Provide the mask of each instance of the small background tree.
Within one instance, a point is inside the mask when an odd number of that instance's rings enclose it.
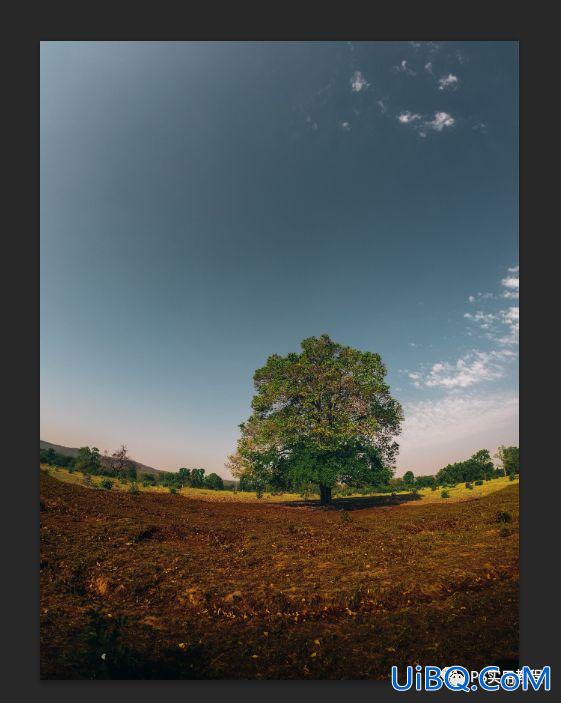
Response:
[[[515,446],[499,446],[496,456],[500,462],[505,476],[511,474],[519,474],[519,466],[520,462],[519,455],[519,447]]]

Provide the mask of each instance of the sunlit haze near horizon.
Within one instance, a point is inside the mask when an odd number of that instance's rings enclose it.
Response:
[[[518,47],[516,42],[402,42],[43,42],[41,48],[41,439],[66,446],[94,445],[111,452],[124,442],[134,459],[159,469],[200,466],[229,478],[224,462],[235,449],[240,423],[249,417],[254,372],[270,354],[298,351],[302,338],[327,333],[338,343],[382,354],[392,393],[404,406],[405,417],[396,472],[433,473],[449,462],[464,459],[478,449],[518,443]]]

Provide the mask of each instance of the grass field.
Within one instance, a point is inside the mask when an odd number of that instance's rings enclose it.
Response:
[[[518,484],[499,479],[471,491],[451,489],[451,499],[439,499],[440,491],[400,505],[386,503],[388,496],[338,499],[336,511],[298,502],[282,505],[240,494],[182,495],[150,489],[135,495],[122,490],[93,490],[79,485],[79,474],[41,473],[41,674],[43,678],[388,679],[391,665],[461,663],[469,668],[518,659]]]

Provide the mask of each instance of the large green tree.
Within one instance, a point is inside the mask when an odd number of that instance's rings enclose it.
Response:
[[[253,412],[248,420],[240,425],[241,433],[236,453],[229,458],[229,468],[235,476],[281,488],[313,483],[319,488],[322,505],[331,502],[331,489],[337,484],[360,486],[385,483],[391,478],[393,465],[398,448],[395,438],[399,433],[403,415],[400,404],[390,395],[389,387],[385,381],[386,369],[379,354],[361,351],[335,343],[328,335],[304,339],[301,353],[273,354],[254,375],[255,394],[252,401]]]

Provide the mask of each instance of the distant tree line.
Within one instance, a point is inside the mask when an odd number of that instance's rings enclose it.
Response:
[[[67,468],[71,471],[78,471],[86,475],[96,475],[118,479],[127,482],[139,482],[146,486],[157,485],[175,489],[179,489],[183,487],[204,488],[215,490],[224,490],[228,488],[221,477],[215,473],[205,474],[205,468],[195,468],[191,469],[183,467],[177,472],[160,471],[156,473],[139,472],[135,463],[128,455],[128,451],[126,445],[123,445],[109,456],[106,452],[102,455],[97,447],[81,447],[75,457],[66,456],[57,452],[53,448],[45,449],[40,449],[40,463]]]
[[[265,480],[262,476],[242,473],[237,485],[226,485],[221,477],[215,473],[206,474],[203,468],[180,468],[178,472],[161,471],[154,473],[139,472],[135,464],[128,455],[127,446],[123,445],[110,455],[103,454],[95,447],[81,447],[75,458],[61,454],[52,449],[40,449],[40,463],[67,468],[71,471],[79,471],[87,475],[99,475],[145,485],[162,486],[175,490],[187,487],[217,490],[237,490],[245,492],[256,492],[258,496],[266,492],[277,494],[283,492],[297,492],[305,496],[317,493],[317,487],[312,483],[291,479],[283,472],[274,473]],[[412,471],[406,471],[402,477],[393,477],[391,470],[379,470],[376,475],[377,480],[357,482],[352,487],[341,484],[334,486],[333,495],[341,496],[353,494],[388,493],[417,490],[423,488],[452,487],[460,483],[470,484],[505,476],[516,477],[519,473],[519,448],[515,446],[500,446],[495,456],[501,466],[495,467],[488,449],[476,451],[469,459],[449,464],[441,469],[434,475],[422,475],[415,477]]]
[[[475,452],[469,459],[447,465],[441,469],[434,475],[424,475],[415,477],[412,471],[408,471],[400,478],[395,478],[390,481],[390,488],[401,490],[416,489],[428,487],[435,488],[439,486],[450,487],[462,483],[470,484],[480,481],[484,481],[504,476],[514,477],[519,475],[519,448],[515,446],[500,446],[495,456],[499,463],[498,468],[494,465],[490,452],[485,449]]]
[[[338,485],[333,488],[334,496],[345,496],[353,494],[388,493],[418,490],[424,488],[436,489],[438,487],[449,488],[461,483],[471,484],[505,476],[516,477],[519,473],[519,448],[514,446],[506,447],[500,446],[496,455],[500,465],[496,468],[488,450],[484,449],[477,451],[469,459],[444,466],[434,475],[423,475],[415,476],[412,471],[406,471],[402,477],[393,477],[390,471],[379,475],[379,479],[376,483],[364,482],[352,486]],[[298,492],[304,495],[317,492],[313,485],[301,484],[284,479],[279,475],[274,481],[264,482],[247,475],[242,475],[239,481],[238,491],[254,491],[260,494],[266,491],[274,494],[280,491]]]

